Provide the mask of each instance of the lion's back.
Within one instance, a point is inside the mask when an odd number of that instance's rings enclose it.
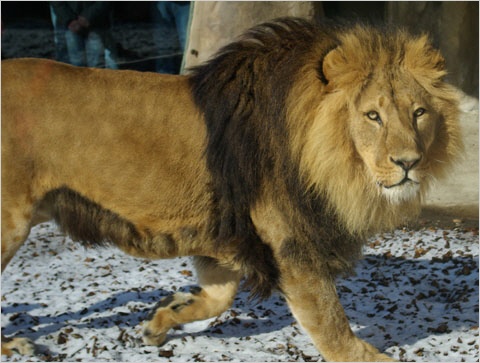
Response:
[[[19,162],[24,160],[25,170],[35,169],[35,177],[41,180],[39,190],[35,190],[35,195],[41,196],[49,189],[66,185],[78,192],[93,199],[104,193],[119,199],[111,204],[121,205],[120,211],[130,216],[137,204],[146,205],[157,201],[157,209],[174,210],[185,208],[184,204],[191,203],[191,198],[206,199],[201,196],[208,178],[203,161],[205,140],[205,130],[203,120],[192,100],[187,77],[130,71],[118,71],[75,67],[48,60],[23,59],[4,62],[2,72],[2,162],[2,171],[21,167]]]

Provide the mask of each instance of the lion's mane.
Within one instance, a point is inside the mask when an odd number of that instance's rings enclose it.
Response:
[[[278,196],[278,204],[294,229],[294,237],[284,243],[284,252],[300,262],[306,259],[318,265],[328,265],[332,274],[348,270],[360,255],[364,236],[383,228],[391,228],[419,210],[420,200],[396,205],[390,204],[367,179],[363,168],[345,127],[346,112],[367,82],[375,67],[405,63],[417,74],[417,81],[429,92],[448,103],[450,107],[442,110],[444,121],[437,137],[441,140],[433,152],[438,160],[436,167],[441,172],[443,163],[458,153],[459,135],[449,129],[449,120],[455,119],[455,95],[439,80],[444,74],[441,56],[429,46],[426,37],[411,39],[405,32],[391,32],[386,35],[369,27],[354,27],[329,24],[317,27],[301,19],[282,19],[252,28],[237,41],[223,48],[212,60],[192,70],[191,83],[194,99],[205,118],[208,135],[206,154],[218,206],[215,227],[219,249],[225,243],[239,243],[241,247],[235,260],[244,267],[254,295],[265,296],[278,284],[279,277],[270,249],[260,241],[249,213],[264,191],[268,189]],[[335,70],[335,81],[347,86],[343,91],[331,92],[332,83],[323,74],[324,65]],[[342,44],[343,56],[335,65],[325,65],[324,56]]]

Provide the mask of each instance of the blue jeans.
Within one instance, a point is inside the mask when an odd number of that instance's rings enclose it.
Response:
[[[190,12],[190,3],[188,2],[180,3],[168,1],[158,1],[155,3],[156,7],[155,18],[157,25],[163,25],[174,31],[178,40],[178,47],[182,53],[185,51],[186,42],[188,31],[188,27]],[[181,64],[181,55],[175,54],[177,55],[166,55],[156,60],[156,71],[160,73],[171,73],[176,74],[180,72]],[[162,44],[163,39],[155,37],[155,41],[158,45]]]
[[[67,30],[65,35],[69,60],[71,64],[77,66],[100,67],[104,67],[104,53],[105,49],[101,37],[95,32],[90,32],[86,35],[80,35],[69,30]]]
[[[103,38],[99,32],[91,31],[86,35],[80,35],[67,30],[65,36],[70,63],[77,66],[102,67],[113,69],[118,69],[118,66],[113,58],[112,52],[104,46]]]
[[[57,21],[57,17],[54,10],[50,4],[50,12],[52,23],[54,35],[55,53],[55,59],[60,62],[69,63],[69,59],[65,37],[66,32]]]
[[[78,66],[98,67],[102,67],[114,69],[118,69],[115,57],[111,50],[104,46],[104,42],[109,34],[107,30],[91,31],[86,35],[82,35],[74,33],[59,24],[53,7],[50,5],[50,11],[54,33],[54,40],[56,51],[56,60]],[[112,46],[114,45],[112,41]]]
[[[156,4],[161,16],[161,21],[169,25],[175,25],[177,32],[178,38],[182,51],[184,51],[186,43],[187,29],[189,20],[190,8],[190,2],[180,3],[168,1],[158,1]]]

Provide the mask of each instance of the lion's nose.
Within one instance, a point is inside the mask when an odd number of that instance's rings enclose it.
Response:
[[[396,159],[390,156],[390,160],[395,164],[401,167],[403,170],[408,171],[416,166],[419,162],[421,158],[422,157],[412,158],[400,158]]]

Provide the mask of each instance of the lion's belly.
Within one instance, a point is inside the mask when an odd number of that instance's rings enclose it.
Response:
[[[63,231],[77,241],[82,242],[88,246],[93,246],[111,244],[134,256],[154,259],[167,258],[190,255],[201,255],[210,256],[212,249],[212,240],[209,235],[209,215],[208,211],[195,217],[180,217],[167,219],[161,216],[139,223],[114,209],[105,208],[102,204],[93,201],[73,190],[66,187],[61,187],[48,192],[38,204],[36,210],[37,215],[48,219],[53,218]],[[136,209],[132,204],[131,209]]]

